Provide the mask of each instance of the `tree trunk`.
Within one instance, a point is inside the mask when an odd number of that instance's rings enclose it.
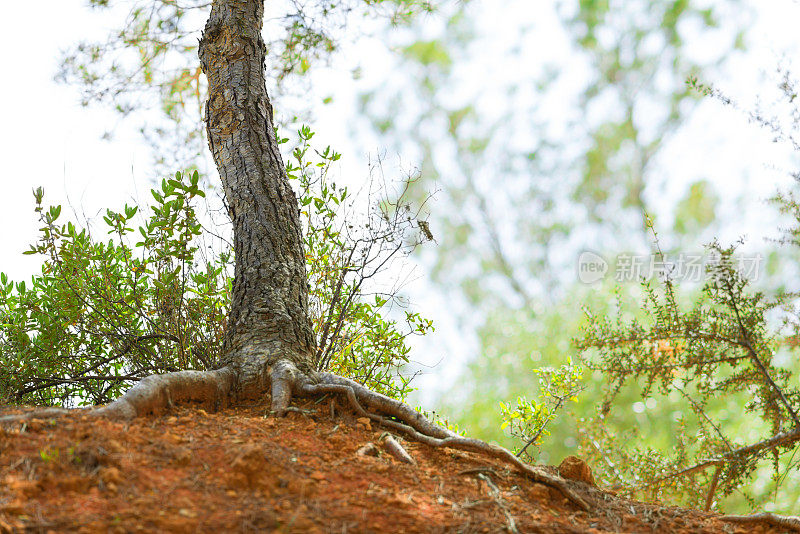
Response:
[[[263,15],[263,0],[214,0],[211,13],[200,42],[199,53],[202,69],[208,78],[209,97],[205,108],[209,145],[220,174],[234,228],[235,276],[223,352],[223,365],[229,365],[235,373],[237,397],[246,397],[262,394],[269,383],[271,371],[279,360],[286,360],[304,374],[312,374],[315,339],[308,315],[308,292],[305,258],[297,200],[289,184],[279,150],[272,122],[272,111],[265,85],[265,45],[261,35]]]

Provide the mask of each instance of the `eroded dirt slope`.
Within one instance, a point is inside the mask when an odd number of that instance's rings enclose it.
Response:
[[[72,414],[57,420],[36,419],[0,430],[0,532],[282,532],[315,533],[371,532],[382,533],[423,532],[535,532],[552,533],[593,532],[781,532],[764,525],[739,526],[722,522],[712,514],[627,501],[574,481],[595,508],[592,513],[580,512],[555,491],[508,470],[503,464],[479,455],[429,447],[407,441],[403,442],[417,465],[402,464],[379,446],[383,431],[358,422],[352,414],[331,410],[330,400],[299,405],[310,413],[291,413],[283,420],[264,416],[266,405],[209,413],[199,408],[181,407],[164,416],[139,419],[126,424]]]

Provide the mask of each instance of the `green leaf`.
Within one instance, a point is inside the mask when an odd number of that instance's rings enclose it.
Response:
[[[449,68],[452,64],[452,59],[446,47],[442,41],[436,40],[425,41],[421,40],[403,48],[403,52],[405,56],[416,61],[425,66],[437,66],[443,68]]]

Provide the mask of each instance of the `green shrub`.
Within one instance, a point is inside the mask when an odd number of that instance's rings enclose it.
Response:
[[[60,222],[61,206],[44,207],[41,187],[33,192],[41,225],[39,240],[25,253],[43,256],[42,273],[34,275],[29,283],[10,281],[5,273],[0,273],[0,403],[73,406],[106,403],[121,395],[132,383],[150,374],[189,369],[207,370],[217,367],[230,297],[234,257],[229,243],[214,226],[208,230],[198,216],[199,200],[205,197],[197,172],[177,174],[151,191],[154,201],[145,217],[140,206],[126,206],[119,212],[108,209],[102,217],[108,240],[97,239],[88,225]],[[353,207],[354,198],[344,189],[328,183],[329,168],[340,156],[329,148],[321,152],[310,151],[311,130],[303,126],[286,171],[299,188],[309,272],[311,316],[318,335],[318,367],[351,377],[380,392],[403,399],[410,390],[409,379],[400,375],[400,367],[408,361],[407,336],[429,332],[433,325],[416,313],[405,311],[405,325],[389,317],[391,307],[398,302],[397,291],[367,293],[370,279],[381,276],[390,260],[407,253],[420,242],[410,239],[414,222],[400,203],[383,201],[370,210],[361,225],[344,219],[343,207]]]

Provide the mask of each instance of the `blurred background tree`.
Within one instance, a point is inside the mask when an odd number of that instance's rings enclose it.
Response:
[[[581,250],[590,249],[607,254],[648,248],[645,214],[668,216],[670,209],[650,199],[658,193],[658,152],[690,115],[699,97],[687,87],[686,76],[708,73],[743,45],[747,15],[732,4],[703,7],[693,2],[562,2],[525,13],[516,2],[500,7],[477,2],[457,7],[432,36],[430,28],[419,29],[426,36],[400,47],[404,68],[395,70],[404,81],[389,82],[362,97],[364,111],[385,140],[403,154],[418,154],[423,178],[441,188],[431,220],[440,246],[423,260],[430,264],[435,283],[461,302],[453,308],[465,330],[477,330],[479,357],[470,362],[442,409],[482,436],[509,443],[496,425],[498,403],[536,390],[530,367],[563,364],[582,318],[578,304],[584,302],[601,311],[613,300],[613,284],[588,287],[575,282],[575,260]],[[714,231],[717,196],[710,182],[693,183],[677,207],[676,234],[682,242],[694,243],[706,230]],[[535,36],[541,24],[559,24],[572,56],[568,62],[543,48]],[[556,459],[576,444],[572,422],[555,422],[550,450]],[[487,54],[505,57],[497,72],[485,72],[483,84],[464,87],[471,68]],[[499,37],[480,23],[490,16],[500,21],[519,20],[517,25],[500,24],[508,34]],[[700,42],[719,41],[713,53],[697,51]],[[498,72],[511,64],[519,67],[514,73]],[[593,402],[587,400],[582,413],[590,411]],[[583,398],[597,398],[589,390]]]
[[[542,394],[536,368],[558,368],[577,352],[572,343],[586,322],[581,303],[597,317],[621,315],[628,319],[643,318],[638,279],[617,287],[613,264],[604,281],[588,286],[575,280],[579,252],[590,249],[610,260],[623,253],[646,254],[655,251],[649,221],[657,226],[665,254],[702,251],[702,245],[729,228],[735,235],[744,231],[739,220],[720,218],[720,203],[742,204],[747,191],[726,183],[723,191],[706,177],[682,178],[677,193],[664,153],[671,140],[693,116],[702,95],[687,84],[688,78],[713,79],[747,44],[746,32],[755,14],[745,2],[622,2],[581,0],[523,9],[520,3],[473,2],[453,8],[439,25],[422,20],[396,48],[400,58],[391,78],[361,95],[361,107],[382,142],[421,165],[420,193],[434,186],[440,190],[429,221],[440,247],[422,253],[421,262],[430,268],[435,285],[445,294],[462,333],[474,333],[476,345],[462,372],[440,396],[436,407],[470,434],[511,447],[524,444],[498,425],[499,405]],[[560,417],[548,423],[549,438],[539,451],[539,461],[552,463],[571,453],[591,455],[600,474],[615,472],[593,448],[600,432],[613,437],[616,447],[635,439],[654,451],[670,452],[682,436],[693,436],[701,423],[688,400],[674,394],[642,397],[641,382],[624,383],[614,397],[613,413],[598,426],[597,415],[608,378],[596,370],[585,377],[585,390],[566,406],[572,417]],[[769,502],[778,509],[789,509],[798,497],[795,471],[787,474],[778,499],[769,469],[758,471],[743,493],[735,493],[717,505],[726,510],[742,510]],[[796,252],[755,243],[755,250],[771,260],[758,286],[778,290]],[[731,434],[747,440],[753,419],[742,415],[740,398],[729,398],[708,407],[727,422]],[[685,304],[697,298],[700,285],[688,285],[675,297]],[[536,31],[546,26],[548,40],[559,34],[563,42],[538,41]]]

